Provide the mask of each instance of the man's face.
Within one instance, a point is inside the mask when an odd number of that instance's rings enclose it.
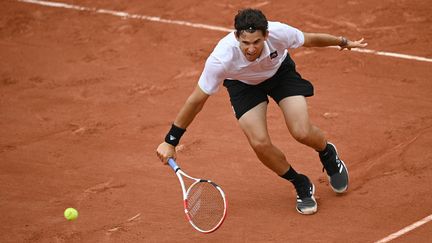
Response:
[[[258,30],[252,33],[246,31],[242,31],[240,35],[236,37],[239,42],[239,46],[248,61],[255,61],[261,54],[264,47],[264,42],[267,38],[268,37],[268,33],[267,31],[265,35],[263,35],[262,31]]]

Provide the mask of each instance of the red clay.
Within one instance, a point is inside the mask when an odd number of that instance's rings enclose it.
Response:
[[[309,100],[311,118],[336,144],[350,171],[351,181],[349,192],[343,196],[336,196],[330,189],[315,152],[297,143],[290,137],[277,106],[270,103],[268,119],[273,142],[284,151],[297,170],[309,175],[317,187],[319,210],[314,216],[299,215],[295,209],[295,192],[291,186],[268,170],[258,161],[237,124],[224,88],[211,98],[183,138],[178,158],[184,170],[194,176],[211,178],[223,187],[229,200],[228,217],[220,229],[212,234],[204,235],[194,231],[184,218],[178,181],[171,169],[158,161],[154,150],[162,140],[177,112],[196,84],[205,60],[218,40],[227,33],[148,21],[127,19],[97,13],[39,6],[10,0],[2,2],[0,23],[0,211],[3,221],[0,227],[0,242],[180,242],[184,241],[229,242],[373,242],[432,214],[431,186],[432,182],[432,102],[431,63],[328,49],[299,49],[291,52],[301,74],[314,83],[316,95]],[[271,20],[278,20],[310,32],[325,32],[357,39],[365,36],[370,49],[432,57],[431,5],[429,1],[327,1],[320,3],[273,1],[251,1],[249,6],[261,8]],[[239,1],[106,1],[62,0],[76,5],[124,11],[132,13],[227,27],[231,28],[236,10],[246,6]],[[431,222],[394,241],[399,242],[426,241],[431,235]],[[79,217],[74,223],[64,220],[62,211],[68,207],[79,209]]]

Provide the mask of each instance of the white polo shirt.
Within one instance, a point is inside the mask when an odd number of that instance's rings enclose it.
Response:
[[[208,95],[215,94],[218,90],[220,85],[225,79],[238,80],[247,84],[256,85],[271,77],[275,74],[287,55],[287,49],[292,48],[298,48],[304,44],[304,35],[300,30],[285,24],[278,22],[270,22],[269,20],[268,25],[269,35],[267,39],[264,43],[264,47],[260,57],[253,61],[248,61],[239,47],[239,43],[235,36],[234,32],[230,33],[222,39],[221,39],[208,58],[203,71],[198,82],[199,87]]]

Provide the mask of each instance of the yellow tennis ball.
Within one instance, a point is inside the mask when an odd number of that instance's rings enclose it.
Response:
[[[76,209],[72,208],[67,208],[64,212],[64,216],[67,220],[72,221],[77,219],[78,215],[78,211]]]

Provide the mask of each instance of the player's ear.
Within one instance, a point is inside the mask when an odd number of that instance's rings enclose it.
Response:
[[[266,40],[267,39],[269,35],[269,31],[267,29],[264,34],[264,39]]]
[[[239,40],[239,32],[237,31],[234,32],[235,37],[237,40],[238,42]]]

